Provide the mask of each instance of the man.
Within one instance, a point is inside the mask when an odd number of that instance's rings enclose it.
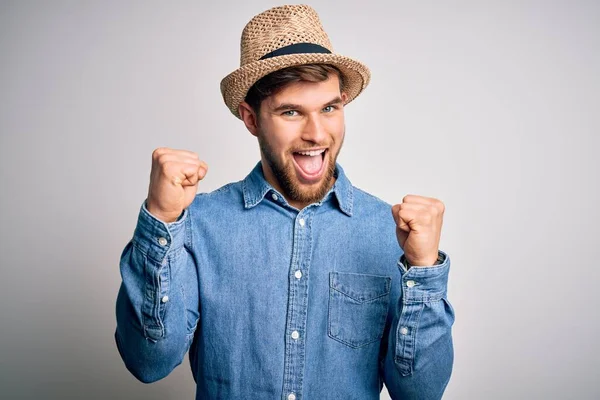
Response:
[[[141,210],[134,236],[121,255],[122,286],[118,296],[116,342],[127,368],[142,382],[152,382],[167,376],[189,352],[192,372],[197,385],[197,399],[377,399],[384,383],[393,399],[440,399],[451,375],[453,359],[451,328],[455,316],[446,298],[449,256],[438,249],[444,208],[441,200],[409,194],[393,207],[353,186],[336,160],[344,139],[344,105],[354,99],[369,83],[369,70],[357,61],[334,53],[314,9],[306,6],[284,6],[270,9],[254,17],[243,30],[241,67],[222,80],[221,89],[226,105],[258,140],[262,159],[243,181],[232,183],[210,193],[197,193],[198,182],[206,175],[208,166],[193,152],[163,148],[154,150],[149,192]]]

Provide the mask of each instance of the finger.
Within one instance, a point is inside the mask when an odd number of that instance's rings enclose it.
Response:
[[[154,161],[159,160],[157,159],[171,150],[165,147],[158,147],[160,148],[156,148],[152,153],[152,160]]]
[[[190,157],[195,159],[199,159],[199,155],[195,152],[183,149],[178,149],[173,151],[174,154],[178,154],[186,157]]]
[[[200,167],[204,168],[205,174],[208,170],[208,165],[205,161],[201,160],[200,161]]]
[[[208,165],[204,162],[202,162],[200,166],[197,169],[198,179],[201,180],[206,176],[208,169]]]
[[[402,203],[398,206],[400,210],[412,210],[420,212],[430,212],[433,208],[430,204],[416,203]]]
[[[423,211],[419,209],[415,208],[408,208],[402,207],[398,212],[398,221],[397,226],[402,230],[409,232],[410,230],[414,230],[417,221],[419,221],[419,217],[422,215]]]
[[[420,204],[428,206],[433,215],[443,215],[445,211],[445,205],[443,202],[436,198],[422,196],[412,195],[408,195],[403,198],[403,204]]]
[[[204,174],[202,174],[202,178],[199,173],[199,166],[189,163],[185,163],[180,166],[178,173],[174,175],[173,180],[173,184],[179,184],[182,186],[192,186],[196,185],[199,180],[203,178]]]
[[[196,167],[195,174],[193,172],[191,176],[188,176],[188,180],[192,185],[196,185],[198,181],[203,179],[206,175],[208,170],[208,166],[204,161],[200,161],[197,166],[195,163],[194,166]]]
[[[199,158],[197,153],[188,150],[182,149],[175,149],[167,147],[158,147],[160,148],[156,148],[153,152],[153,158],[155,157],[159,157],[165,155],[184,155],[188,157],[197,158]]]
[[[401,209],[412,210],[419,211],[422,215],[422,219],[424,223],[428,223],[432,219],[439,219],[443,218],[445,208],[444,204],[440,201],[436,201],[432,204],[414,203],[401,203],[400,206]]]
[[[405,221],[401,218],[399,219],[400,223],[398,224],[397,225],[398,229],[399,229],[406,232],[410,232],[411,230],[410,225]]]
[[[402,230],[408,232],[411,230],[408,222],[409,221],[405,219],[406,217],[412,214],[405,212],[407,211],[402,212],[401,204],[397,204],[392,207],[392,213],[397,227]]]
[[[184,161],[180,160],[171,160],[165,161],[158,166],[157,170],[162,172],[166,174],[177,175],[179,171],[183,168],[188,168],[191,166],[197,169],[197,168],[201,166],[201,161],[197,160],[188,159]]]
[[[398,214],[400,210],[400,204],[394,204],[391,209],[392,215],[397,226],[400,223],[399,216]]]
[[[427,212],[432,209],[431,205],[427,204],[419,203],[400,203],[392,206],[392,213],[397,224],[398,224],[397,214],[401,210],[412,210],[422,212]]]
[[[169,162],[181,162],[196,163],[196,164],[200,163],[200,159],[196,158],[183,154],[179,154],[167,153],[169,154],[164,154],[158,157],[157,160],[158,162],[163,164]]]
[[[409,194],[403,197],[402,201],[403,203],[412,204],[416,204],[433,205],[437,202],[439,202],[440,201],[434,198],[416,195]]]

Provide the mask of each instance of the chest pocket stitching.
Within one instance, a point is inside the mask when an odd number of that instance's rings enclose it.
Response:
[[[348,273],[332,272],[330,275],[330,288],[335,290],[359,302],[366,302],[386,295],[390,292],[391,278],[386,276],[352,273]],[[377,287],[372,286],[368,288],[370,292],[366,292],[362,286],[363,291],[359,292],[350,286],[354,284],[343,283],[344,278],[340,278],[340,276],[349,276],[364,277],[369,277],[373,283],[373,278],[386,283],[382,285],[377,281]],[[381,279],[385,277],[385,281]]]
[[[328,336],[352,348],[358,348],[382,339],[389,303],[389,296],[391,285],[391,277],[377,275],[354,273],[330,272],[330,284],[328,324]]]

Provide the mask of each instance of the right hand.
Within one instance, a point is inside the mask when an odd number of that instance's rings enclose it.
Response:
[[[207,172],[208,166],[205,162],[200,160],[196,153],[185,150],[178,150],[167,148],[156,148],[152,154],[152,165],[148,195],[146,207],[151,214],[163,222],[174,222],[193,201],[197,193],[198,182],[203,179]]]

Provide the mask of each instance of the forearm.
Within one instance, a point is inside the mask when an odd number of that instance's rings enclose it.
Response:
[[[116,304],[117,327],[115,337],[120,354],[127,368],[135,377],[144,382],[153,382],[166,376],[182,361],[188,349],[198,316],[197,278],[192,258],[184,247],[186,219],[167,225],[154,218],[142,207],[134,236],[121,255],[120,266],[122,281]]]
[[[450,378],[453,364],[453,347],[451,329],[454,319],[454,312],[447,298],[447,281],[450,262],[448,255],[441,253],[444,257],[442,264],[428,267],[412,267],[407,271],[401,267],[402,296],[399,301],[397,314],[394,318],[387,340],[386,356],[382,363],[382,372],[387,389],[393,399],[440,399]]]

